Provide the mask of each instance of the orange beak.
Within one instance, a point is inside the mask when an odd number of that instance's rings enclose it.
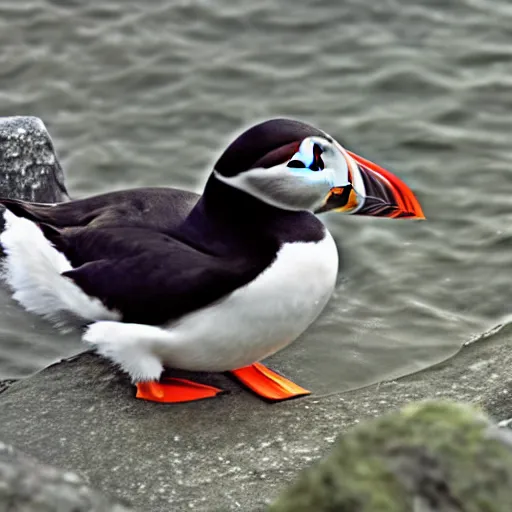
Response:
[[[348,157],[352,162],[350,176],[350,186],[332,188],[324,204],[316,213],[326,212],[331,210],[359,215],[395,218],[425,219],[421,206],[410,188],[401,180],[393,174],[374,163],[352,152],[345,150]]]
[[[420,204],[411,190],[405,183],[393,174],[374,163],[352,152],[347,151],[357,164],[364,182],[365,188],[365,198],[364,203],[361,208],[355,213],[363,215],[369,215],[396,218],[426,219]]]

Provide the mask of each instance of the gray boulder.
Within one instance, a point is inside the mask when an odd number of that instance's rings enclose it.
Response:
[[[480,412],[470,407],[453,403],[437,402],[426,402],[405,407],[402,411],[359,426],[341,437],[329,455],[324,460],[302,473],[298,480],[270,508],[270,512],[326,512],[330,511],[379,512],[510,512],[512,501],[512,433],[494,427]]]
[[[11,512],[127,512],[131,510],[121,503],[106,497],[87,486],[83,479],[79,477],[74,473],[56,469],[50,466],[41,464],[0,442],[0,511]]]
[[[44,124],[38,117],[14,117],[0,118],[0,196],[46,203],[60,202],[69,198],[64,182],[64,173],[56,155],[52,140]]]

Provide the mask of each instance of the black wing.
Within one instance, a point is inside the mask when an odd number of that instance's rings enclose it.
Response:
[[[128,190],[108,193],[92,197],[54,205],[50,204],[34,203],[13,199],[0,199],[0,204],[3,204],[17,216],[24,217],[38,223],[43,222],[58,228],[92,225],[96,227],[142,227],[162,232],[168,232],[174,228],[188,215],[198,200],[200,196],[192,192],[170,188],[139,188]]]
[[[120,200],[116,203],[111,194],[88,199],[50,206],[0,199],[1,203],[15,214],[36,222],[55,247],[67,257],[74,269],[63,274],[74,282],[90,296],[99,298],[108,308],[120,311],[123,321],[158,325],[177,318],[221,299],[234,290],[250,282],[270,264],[276,251],[261,251],[249,258],[238,252],[224,256],[213,255],[196,248],[172,235],[172,224],[180,224],[197,200],[197,196],[185,192],[180,203],[169,206],[178,191],[170,189],[157,189],[149,192],[145,199],[127,192],[117,193]],[[159,201],[152,205],[151,195]],[[162,193],[168,197],[167,202],[162,200]]]
[[[120,311],[124,321],[140,323],[161,324],[208,305],[251,281],[265,268],[266,264],[263,260],[248,262],[246,258],[219,257],[201,252],[167,235],[138,228],[104,228],[92,231],[80,229],[67,234],[51,235],[52,240],[57,247],[65,248],[64,253],[73,257],[73,252],[79,252],[81,260],[88,254],[90,260],[77,268],[63,274],[71,279],[90,296],[98,297],[108,308]]]

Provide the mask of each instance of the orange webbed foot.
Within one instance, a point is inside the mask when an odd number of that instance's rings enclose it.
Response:
[[[171,378],[167,377],[159,381],[140,382],[136,384],[137,391],[136,398],[157,402],[166,403],[177,403],[193,401],[214,397],[223,392],[221,389],[180,378]]]
[[[271,401],[281,401],[311,394],[311,392],[305,389],[266,367],[260,363],[254,363],[254,364],[238,369],[230,371],[230,373],[255,393],[261,397]]]

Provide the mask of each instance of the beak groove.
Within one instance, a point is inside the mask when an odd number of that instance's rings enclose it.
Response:
[[[419,202],[413,193],[407,185],[395,175],[372,162],[352,152],[347,151],[348,154],[356,163],[360,172],[365,188],[365,194],[364,203],[352,213],[359,215],[367,215],[394,218],[426,219]]]

